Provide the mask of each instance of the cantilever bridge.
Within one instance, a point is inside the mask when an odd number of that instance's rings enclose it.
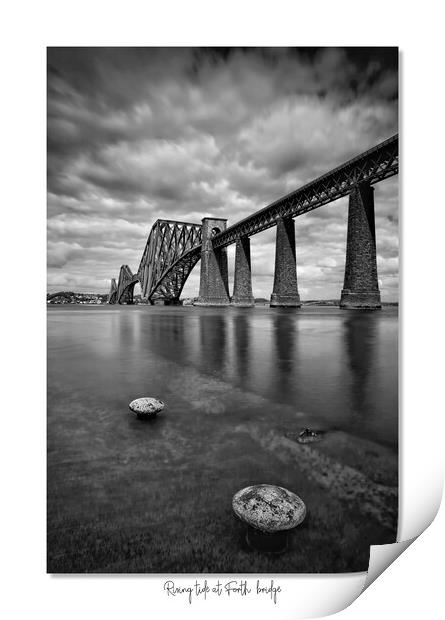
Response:
[[[132,303],[135,283],[140,282],[142,298],[150,302],[178,303],[184,284],[195,265],[201,259],[200,293],[197,303],[203,305],[227,305],[252,306],[254,302],[251,283],[250,236],[277,225],[274,286],[270,306],[300,307],[297,281],[294,218],[349,194],[348,226],[344,285],[341,296],[341,306],[347,308],[377,308],[381,306],[377,274],[373,185],[398,173],[399,162],[397,134],[387,140],[363,153],[233,225],[228,228],[226,219],[205,217],[200,224],[159,219],[152,227],[136,274],[132,273],[128,265],[121,266],[118,281],[112,279],[108,303]],[[229,294],[226,246],[236,242],[234,285],[232,298]]]

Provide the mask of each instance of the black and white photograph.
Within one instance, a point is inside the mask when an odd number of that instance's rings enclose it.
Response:
[[[399,213],[399,49],[395,47],[47,47],[47,572],[53,574],[274,574],[356,573],[368,570],[370,546],[396,542],[399,515],[399,395],[398,391]]]

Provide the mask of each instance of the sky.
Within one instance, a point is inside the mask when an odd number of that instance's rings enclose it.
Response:
[[[229,226],[398,132],[398,49],[392,48],[48,48],[48,291],[108,292],[112,276],[117,278],[121,264],[127,264],[136,273],[152,224],[159,218],[200,223],[203,216],[227,217]],[[295,219],[298,281],[301,299],[339,298],[344,278],[348,199],[343,198]],[[379,283],[383,301],[396,301],[398,296],[398,176],[375,185],[376,242]],[[251,237],[253,294],[268,299],[272,293],[276,227]],[[199,262],[184,287],[183,297],[196,297],[199,291]],[[228,247],[230,291],[233,285],[234,246]]]

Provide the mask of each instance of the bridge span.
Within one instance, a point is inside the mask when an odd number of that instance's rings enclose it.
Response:
[[[178,303],[184,284],[195,265],[201,259],[200,289],[197,305],[225,305],[254,306],[251,281],[250,237],[273,226],[277,226],[274,283],[270,306],[300,307],[297,279],[294,218],[349,194],[349,202],[345,276],[340,305],[345,308],[381,308],[377,274],[374,205],[374,185],[383,180],[397,174],[399,165],[398,134],[387,140],[359,155],[229,227],[226,219],[205,217],[200,224],[159,219],[152,227],[136,275],[125,264],[121,268],[118,281],[112,280],[108,303],[132,303],[134,286],[140,281],[142,298],[150,302]],[[236,244],[233,296],[229,294],[227,256],[227,245]]]

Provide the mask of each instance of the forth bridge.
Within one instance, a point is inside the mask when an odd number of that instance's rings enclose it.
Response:
[[[150,303],[178,304],[183,287],[193,268],[201,258],[199,298],[194,304],[208,306],[253,306],[250,248],[250,237],[273,226],[277,228],[276,241],[274,283],[270,301],[270,307],[301,307],[298,289],[295,238],[295,218],[349,194],[349,205],[344,284],[339,307],[355,309],[377,309],[381,307],[377,271],[374,205],[374,185],[398,173],[398,134],[392,137],[229,227],[226,219],[205,217],[201,224],[168,220],[157,220],[150,232],[137,272],[133,274],[128,265],[122,265],[117,282],[112,278],[108,304],[132,304],[134,287],[139,281],[142,299]],[[236,243],[233,295],[229,294],[227,246]]]

